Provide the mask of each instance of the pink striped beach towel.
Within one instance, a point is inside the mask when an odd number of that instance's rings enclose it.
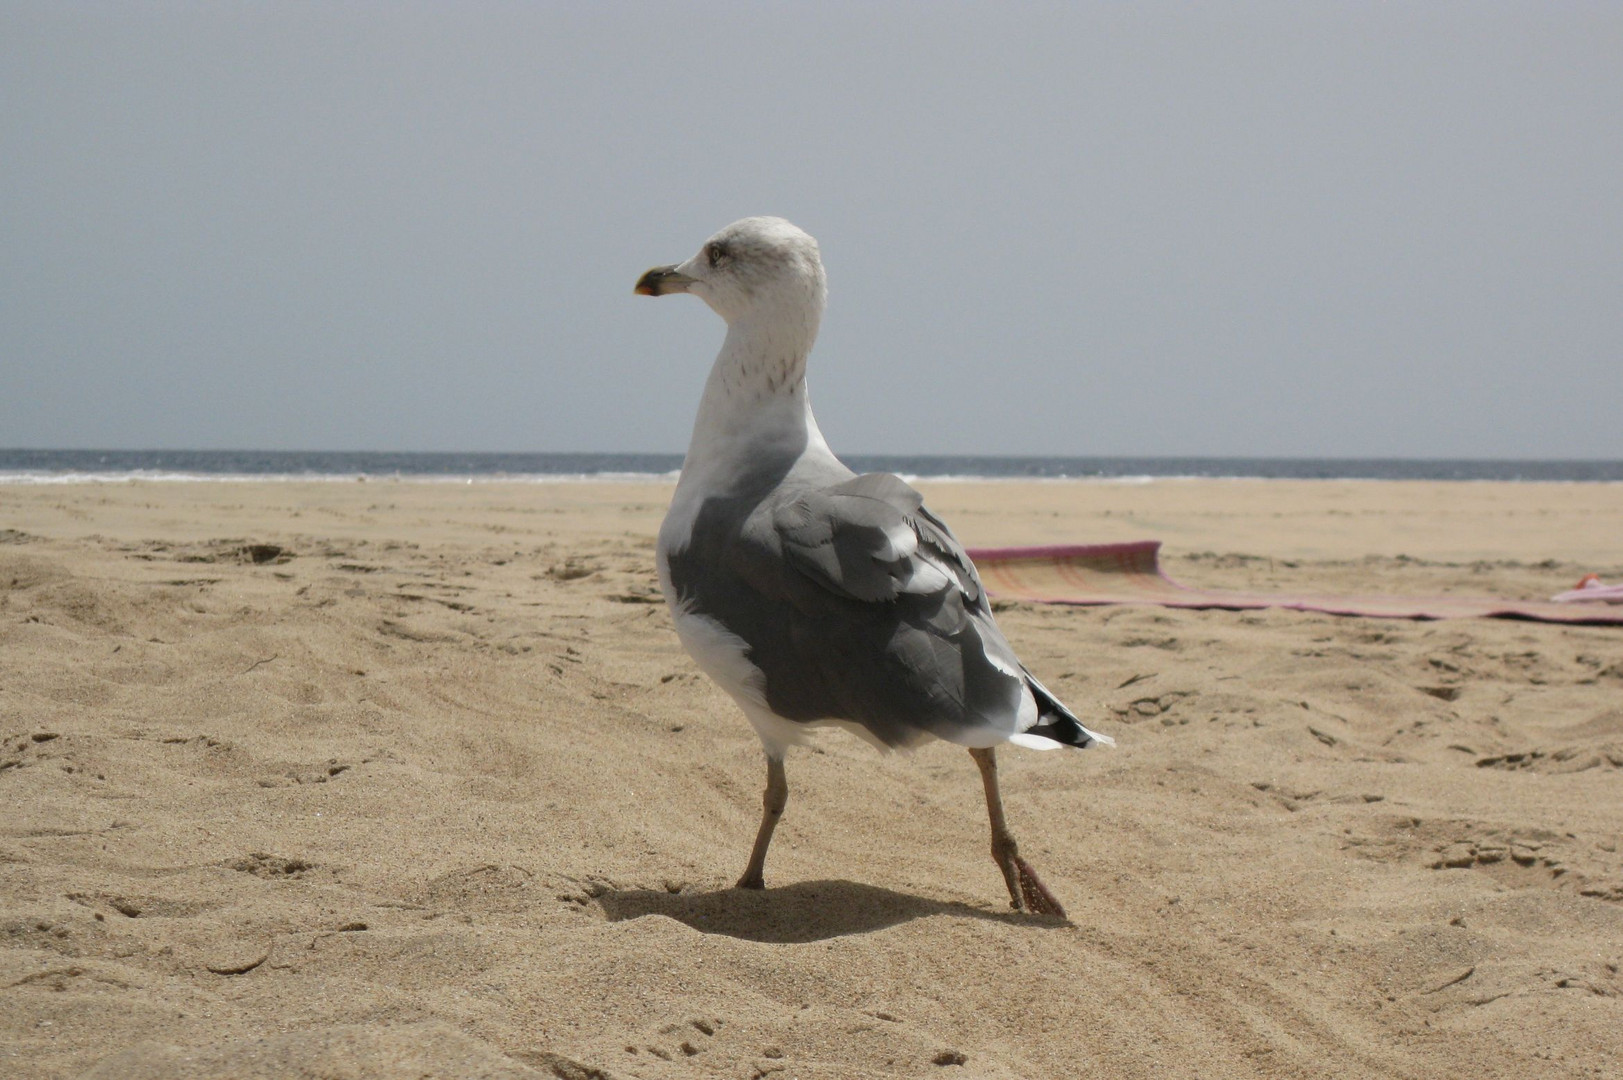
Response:
[[[1275,608],[1385,618],[1428,619],[1499,617],[1566,623],[1623,624],[1623,604],[1565,599],[1528,601],[1473,597],[1309,596],[1197,589],[1183,586],[1167,577],[1158,564],[1159,540],[1110,544],[976,549],[969,551],[989,592],[996,597],[1046,603],[1085,605],[1129,604],[1240,610]],[[1614,587],[1581,591],[1611,593]]]

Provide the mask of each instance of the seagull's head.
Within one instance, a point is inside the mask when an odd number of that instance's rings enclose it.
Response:
[[[680,264],[651,268],[636,282],[636,294],[655,296],[684,292],[698,295],[730,325],[761,310],[800,310],[814,321],[820,317],[826,294],[825,278],[816,240],[793,224],[778,217],[751,217],[732,223],[709,238],[695,256]]]

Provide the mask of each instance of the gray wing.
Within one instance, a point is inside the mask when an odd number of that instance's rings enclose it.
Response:
[[[781,718],[804,722],[835,719],[858,723],[884,744],[903,747],[931,735],[970,745],[990,745],[1022,730],[1081,747],[1096,739],[1025,670],[995,624],[975,568],[948,528],[924,507],[919,493],[891,474],[866,474],[825,486],[787,483],[758,494],[712,497],[695,517],[688,543],[667,556],[672,585],[684,610],[712,618],[746,645],[750,662],[761,672],[767,704]]]
[[[967,605],[985,611],[982,586],[971,562],[946,525],[924,508],[921,494],[892,474],[864,474],[839,485],[806,491],[775,509],[771,520],[787,559],[795,568],[835,594],[866,602],[894,601],[903,594],[926,595],[955,588]]]
[[[778,602],[776,624],[744,635],[765,677],[768,702],[779,715],[802,720],[834,718],[858,722],[888,745],[909,745],[928,735],[984,745],[1000,739],[973,735],[976,730],[1016,731],[1024,692],[1024,672],[993,621],[975,568],[946,525],[922,506],[922,496],[896,476],[869,473],[829,487],[802,488],[751,517],[740,540],[761,557],[749,577]]]

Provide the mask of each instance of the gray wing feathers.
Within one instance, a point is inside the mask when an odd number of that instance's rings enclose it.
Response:
[[[764,676],[767,705],[780,717],[796,721],[842,719],[859,723],[880,741],[893,746],[909,745],[930,734],[973,743],[988,728],[1010,731],[1020,711],[1025,684],[1012,651],[994,624],[973,566],[946,526],[924,508],[920,494],[893,475],[869,474],[826,484],[782,484],[775,494],[713,498],[699,511],[688,544],[668,556],[673,588],[691,612],[712,617],[747,644],[750,660]]]
[[[773,523],[785,555],[796,568],[836,594],[867,602],[893,601],[904,591],[931,593],[938,590],[927,586],[941,576],[941,587],[955,586],[972,605],[980,601],[981,586],[970,561],[945,525],[922,505],[922,495],[898,478],[887,474],[866,474],[831,487],[806,491],[773,512]]]
[[[805,584],[792,590],[799,613],[809,618],[790,631],[800,658],[824,672],[826,689],[840,700],[840,714],[860,721],[893,746],[908,743],[928,730],[949,738],[951,732],[1014,716],[1021,694],[1017,660],[992,621],[975,568],[946,525],[922,506],[922,496],[899,478],[886,474],[866,474],[833,486],[800,490],[771,513],[771,529],[787,569]],[[862,608],[862,614],[843,606],[844,633],[823,620],[834,612],[830,604]]]

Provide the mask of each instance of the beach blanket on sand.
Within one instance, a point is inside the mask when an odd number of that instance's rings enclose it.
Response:
[[[1527,601],[1469,597],[1312,596],[1208,590],[1185,587],[1167,577],[1158,564],[1160,541],[1150,540],[1116,544],[974,549],[969,552],[989,593],[998,598],[1076,605],[1130,604],[1239,610],[1273,608],[1384,618],[1437,619],[1472,617],[1500,617],[1564,623],[1623,624],[1623,604],[1583,600],[1575,602]]]

